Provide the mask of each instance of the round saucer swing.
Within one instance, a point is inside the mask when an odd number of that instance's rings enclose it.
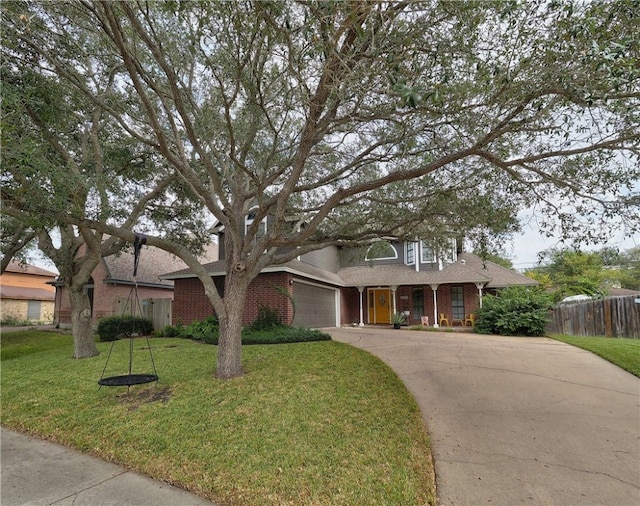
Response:
[[[128,336],[129,344],[129,353],[128,370],[127,374],[105,377],[105,373],[114,349],[117,339],[112,342],[102,373],[101,377],[98,382],[100,387],[125,386],[130,387],[134,385],[146,384],[159,381],[149,339],[149,335],[145,336],[153,371],[152,373],[133,373],[133,345],[135,330],[132,323],[132,328],[128,330],[124,329],[123,332]],[[142,247],[146,242],[146,236],[136,233],[134,243],[134,265],[133,274],[134,282],[128,296],[127,302],[124,308],[123,314],[129,306],[131,309],[131,316],[136,316],[136,310],[139,316],[142,316],[142,310],[138,294],[137,283],[137,271],[140,258],[140,252]]]

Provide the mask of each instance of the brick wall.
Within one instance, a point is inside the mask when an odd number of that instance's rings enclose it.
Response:
[[[360,294],[356,287],[350,287],[348,288],[342,288],[340,297],[341,299],[341,307],[340,320],[343,325],[349,325],[360,322],[360,304],[359,300]],[[363,299],[363,316],[365,323],[367,319],[367,307]]]
[[[243,325],[248,325],[255,321],[260,306],[266,306],[276,310],[284,324],[290,324],[293,319],[293,307],[289,299],[283,294],[282,290],[291,293],[291,275],[287,273],[269,273],[262,274],[252,281],[249,287],[243,317]],[[175,280],[173,314],[173,323],[181,322],[184,326],[196,320],[201,320],[216,313],[205,294],[203,286],[199,279],[195,278]]]

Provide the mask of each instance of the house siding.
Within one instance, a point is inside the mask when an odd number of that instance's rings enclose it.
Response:
[[[434,307],[433,300],[433,292],[430,286],[420,285],[399,286],[396,291],[396,312],[410,311],[408,323],[412,325],[421,323],[421,319],[416,316],[417,311],[413,304],[413,289],[423,289],[423,314],[429,318],[429,323],[433,324]],[[476,311],[479,305],[479,298],[477,288],[474,284],[467,283],[460,285],[439,285],[437,292],[438,313],[446,313],[451,319],[452,306],[450,286],[463,286],[465,314]],[[360,294],[356,288],[349,287],[341,289],[341,322],[348,325],[360,323]],[[368,323],[368,312],[365,298],[367,291],[365,288],[362,297],[364,323]]]
[[[256,320],[260,306],[265,306],[276,310],[283,323],[290,324],[293,319],[293,307],[290,300],[284,295],[281,290],[291,293],[290,285],[291,275],[287,273],[266,273],[255,278],[250,284],[245,302],[245,308],[242,321],[243,325],[248,325]],[[201,320],[216,314],[204,291],[204,287],[198,278],[175,279],[174,290],[173,324],[179,323],[187,325],[194,321]],[[275,287],[281,287],[280,291]]]
[[[106,266],[102,260],[94,270],[92,276],[94,285],[93,290],[92,317],[95,321],[104,317],[116,315],[117,299],[124,298],[128,298],[131,293],[132,285],[120,285],[107,283],[103,280],[109,276]],[[68,290],[64,287],[58,287],[57,292],[57,313],[55,316],[55,323],[62,325],[71,325],[71,304]],[[137,294],[139,300],[148,299],[173,299],[173,287],[161,288],[138,286]]]
[[[56,274],[47,275],[39,273],[45,271],[34,266],[20,267],[12,263],[0,277],[0,285],[4,288],[0,302],[0,314],[3,319],[13,318],[19,320],[26,320],[30,319],[43,322],[53,322],[54,310],[55,288],[47,283],[55,280]],[[39,305],[37,315],[33,310]],[[29,309],[31,302],[31,315]]]

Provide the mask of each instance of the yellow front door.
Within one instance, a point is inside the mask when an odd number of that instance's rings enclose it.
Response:
[[[388,289],[369,289],[369,323],[376,324],[382,323],[387,324],[391,323],[391,291]]]

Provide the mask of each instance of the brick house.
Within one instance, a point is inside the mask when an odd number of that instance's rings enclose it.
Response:
[[[56,278],[57,274],[33,265],[10,262],[5,271],[0,277],[0,315],[3,320],[10,318],[23,321],[28,320],[50,323],[53,319],[55,291],[54,287],[48,284]]]
[[[303,255],[284,264],[266,268],[250,285],[243,318],[243,324],[250,324],[256,317],[260,306],[265,305],[277,310],[283,322],[310,327],[331,327],[345,325],[390,324],[395,313],[404,311],[410,324],[422,322],[425,316],[431,325],[464,325],[468,317],[480,306],[483,294],[513,285],[536,286],[537,282],[512,270],[482,259],[476,255],[462,252],[454,240],[444,248],[436,249],[424,241],[379,241],[364,248],[350,248],[330,247]],[[188,269],[161,275],[162,279],[174,281],[174,300],[173,321],[187,324],[214,314],[200,280]],[[223,288],[226,264],[224,258],[205,265],[219,290]]]
[[[134,254],[132,250],[126,250],[117,255],[102,258],[85,288],[89,294],[92,310],[92,318],[95,320],[120,313],[127,299],[131,295],[133,286],[137,283],[137,294],[140,301],[154,302],[167,301],[169,304],[163,304],[170,312],[174,294],[174,281],[160,279],[159,275],[172,269],[184,268],[184,262],[170,253],[155,247],[142,246],[136,279],[133,278]],[[54,323],[65,326],[71,324],[71,305],[67,289],[61,283],[56,281],[55,308]],[[212,243],[206,251],[207,258],[217,258],[217,244]]]

